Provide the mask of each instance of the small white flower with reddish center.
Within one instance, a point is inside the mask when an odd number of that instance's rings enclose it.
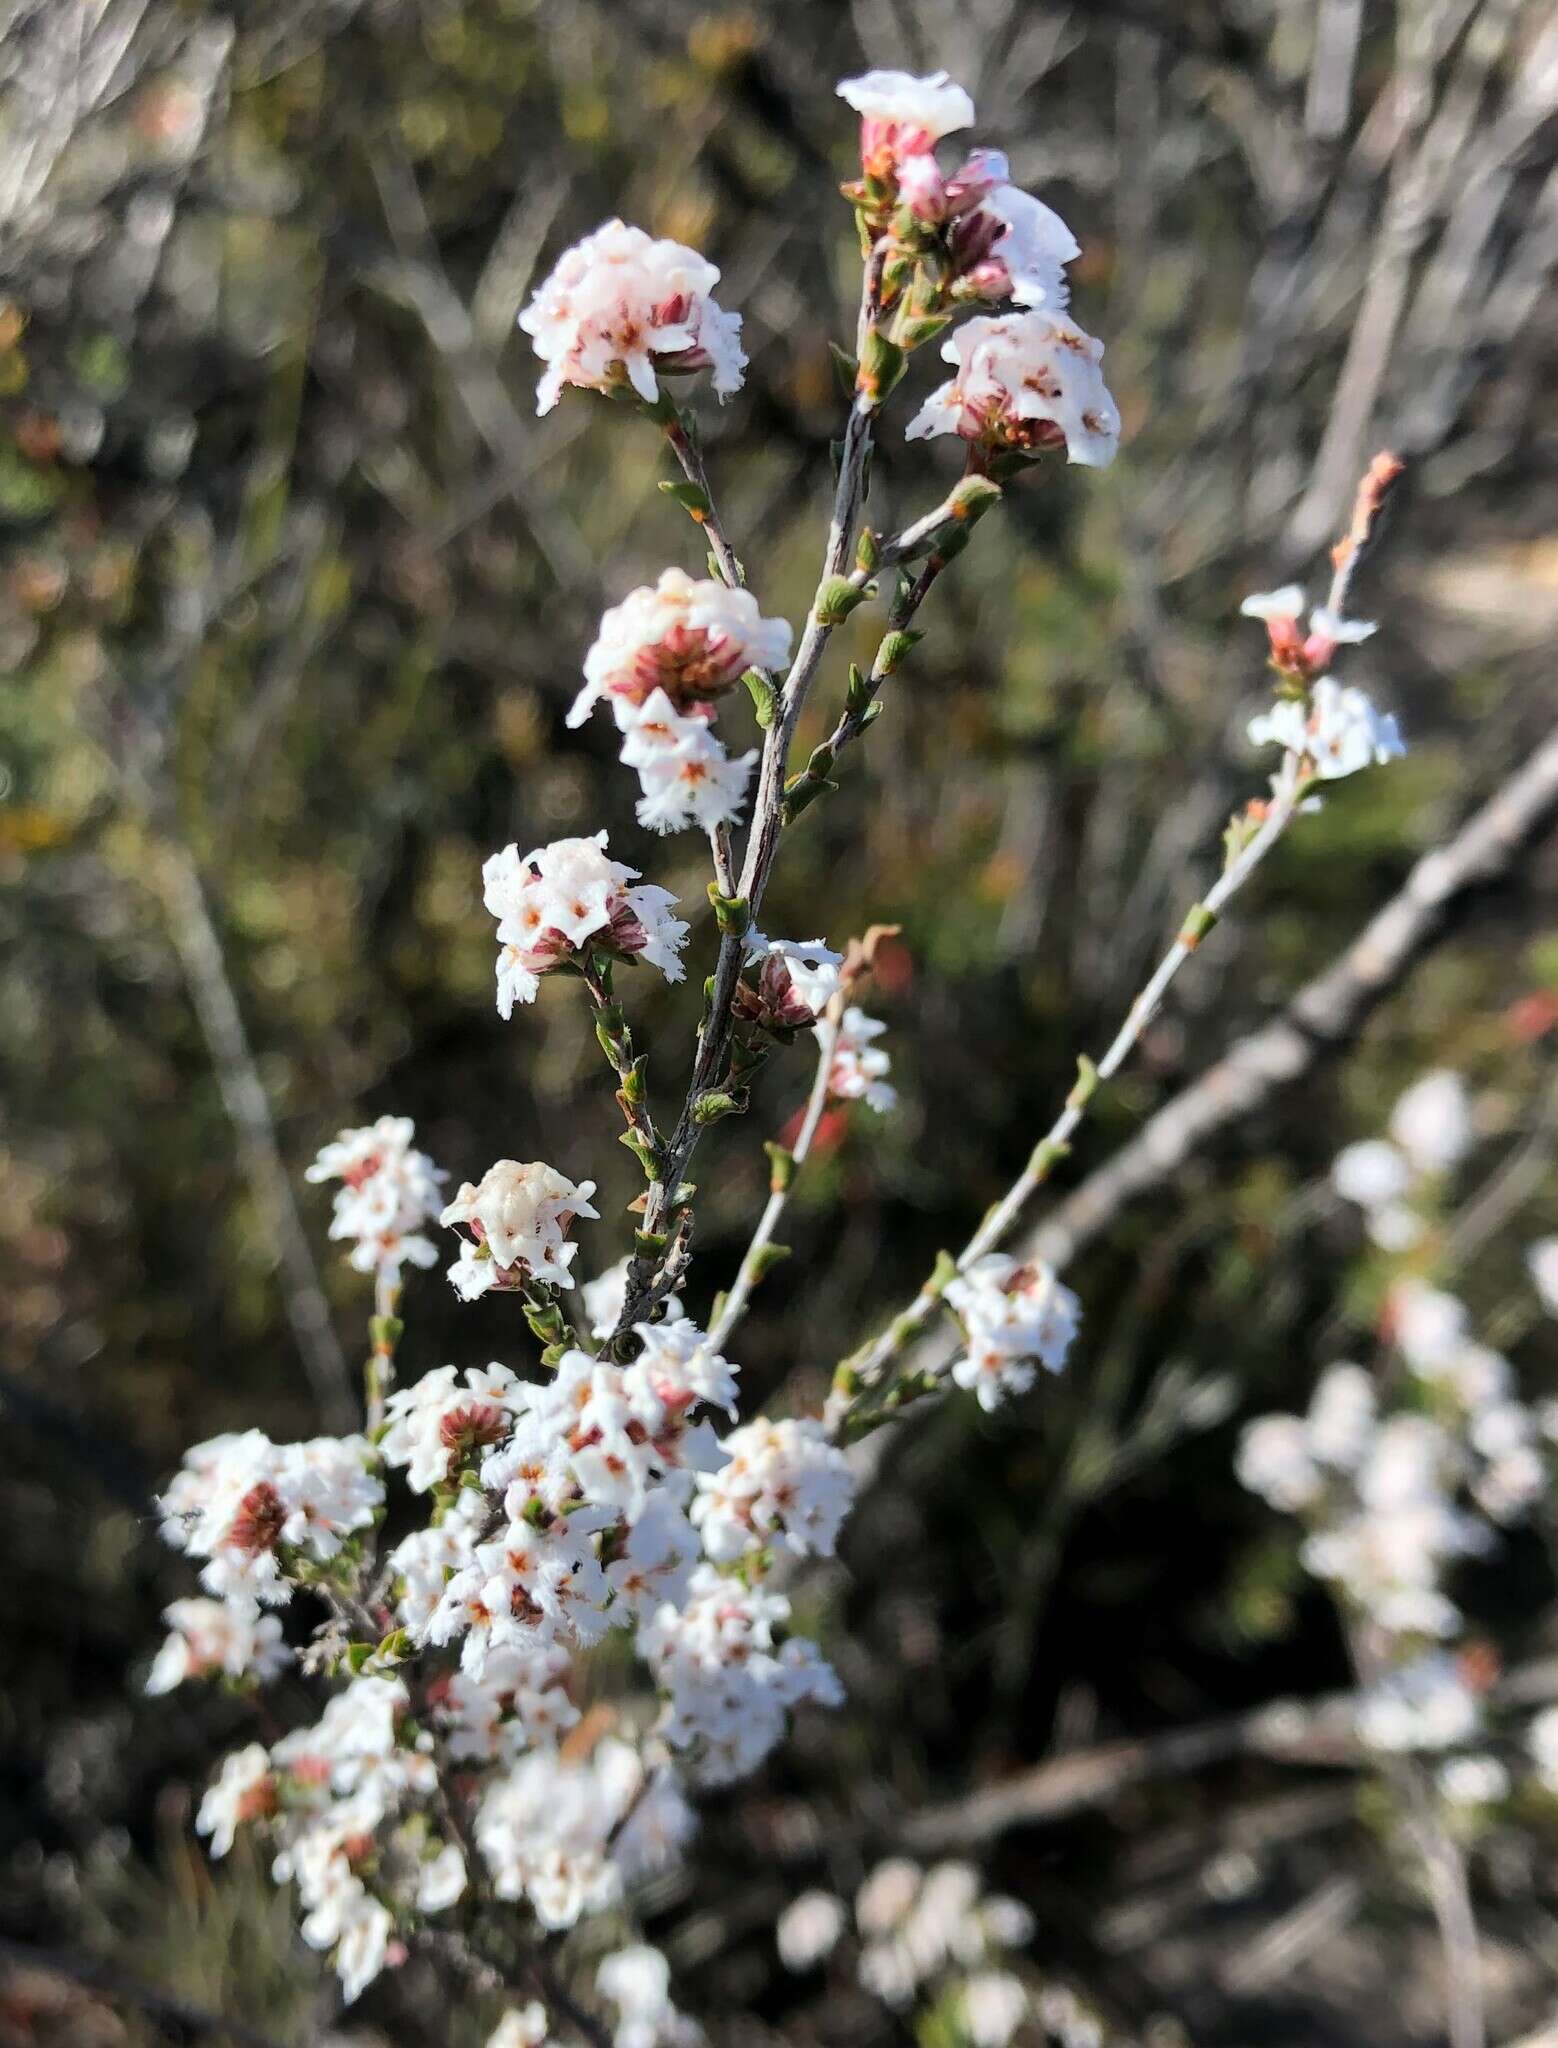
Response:
[[[1272,661],[1279,669],[1311,678],[1323,675],[1340,645],[1359,644],[1377,631],[1374,622],[1348,619],[1324,606],[1310,611],[1307,636],[1299,621],[1307,600],[1302,586],[1291,584],[1272,591],[1249,594],[1240,605],[1241,615],[1262,621],[1266,625]]]
[[[1300,757],[1319,779],[1339,779],[1374,764],[1381,765],[1407,752],[1395,717],[1379,712],[1365,692],[1356,687],[1340,685],[1323,675],[1314,684],[1307,700],[1283,699],[1250,722],[1247,734],[1254,745],[1275,744]]]
[[[659,398],[659,376],[710,369],[715,393],[722,400],[740,389],[748,361],[740,346],[741,315],[722,310],[711,296],[721,272],[692,249],[612,219],[566,251],[518,318],[546,367],[537,392],[537,412],[544,415],[555,406],[565,385],[610,392],[629,387],[648,404]]]
[[[618,718],[624,735],[620,759],[638,772],[644,794],[636,807],[638,822],[645,827],[665,834],[695,826],[707,831],[739,819],[756,750],[731,759],[703,715],[680,715],[664,692],[658,689],[639,707]]]
[[[862,170],[867,177],[889,180],[906,160],[927,154],[942,137],[970,126],[976,117],[972,98],[942,70],[921,78],[897,70],[877,70],[840,82],[836,93],[862,116],[861,147]]]
[[[888,1027],[853,1005],[846,1010],[840,1024],[828,1080],[828,1095],[837,1101],[862,1100],[879,1114],[890,1110],[897,1102],[896,1090],[884,1079],[890,1068],[890,1055],[873,1043]],[[819,1024],[813,1031],[821,1039],[827,1027]]]
[[[675,566],[664,571],[654,586],[641,586],[605,613],[584,664],[585,684],[567,716],[569,726],[582,725],[596,702],[605,697],[624,730],[631,710],[662,690],[679,713],[707,703],[729,690],[748,667],[773,671],[789,663],[792,634],[786,620],[764,618],[750,592],[712,580],[695,580]]]
[[[1119,444],[1120,416],[1100,370],[1104,346],[1058,313],[1029,311],[973,318],[946,338],[941,353],[957,374],[933,392],[905,431],[909,440],[953,433],[991,453],[1010,451],[1033,454],[1064,446],[1071,462],[1100,467],[1112,463]]]
[[[1036,1363],[1055,1373],[1062,1369],[1081,1320],[1079,1298],[1042,1262],[1023,1264],[1001,1253],[982,1257],[948,1283],[944,1297],[962,1322],[968,1348],[952,1367],[953,1382],[975,1393],[981,1407],[992,1412],[1003,1400],[1027,1390],[1034,1382]]]
[[[448,1277],[463,1299],[472,1301],[493,1288],[517,1288],[529,1280],[569,1289],[574,1283],[569,1269],[578,1249],[568,1237],[575,1218],[599,1219],[589,1199],[596,1187],[592,1180],[577,1184],[545,1163],[501,1160],[489,1168],[479,1184],[464,1183],[439,1220],[446,1226],[465,1225],[471,1233]]]
[[[728,1459],[717,1471],[699,1474],[691,1513],[709,1557],[719,1563],[735,1562],[748,1551],[768,1547],[798,1555],[831,1556],[853,1500],[854,1481],[848,1461],[814,1419],[758,1419],[732,1432],[722,1443]]]
[[[513,843],[489,859],[483,866],[484,902],[498,922],[497,1004],[501,1015],[508,1019],[516,1002],[529,1003],[536,998],[540,977],[589,946],[627,960],[641,957],[674,983],[685,973],[679,955],[688,933],[686,923],[670,915],[677,898],[659,887],[634,884],[639,871],[608,858],[605,831],[591,837],[558,840],[521,856]]]
[[[148,1695],[162,1695],[190,1679],[221,1675],[235,1680],[249,1678],[264,1684],[290,1663],[293,1654],[282,1639],[281,1623],[275,1615],[261,1613],[250,1601],[190,1598],[172,1602],[162,1614],[171,1631],[155,1660],[144,1687]]]
[[[437,1248],[420,1228],[435,1218],[441,1204],[440,1184],[448,1177],[411,1143],[416,1131],[410,1118],[383,1116],[370,1126],[344,1130],[322,1150],[306,1171],[306,1180],[316,1183],[337,1180],[343,1183],[334,1196],[331,1238],[352,1241],[351,1264],[359,1271],[380,1274],[394,1284],[405,1261],[424,1268],[436,1263]]]
[[[514,1416],[523,1407],[526,1390],[509,1369],[495,1362],[484,1369],[468,1368],[462,1378],[453,1365],[437,1369],[390,1397],[387,1405],[388,1425],[379,1443],[387,1464],[406,1468],[408,1485],[420,1493],[446,1482],[479,1452],[499,1443],[509,1434]]]

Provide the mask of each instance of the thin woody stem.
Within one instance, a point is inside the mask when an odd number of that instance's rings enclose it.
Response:
[[[817,1028],[819,1050],[816,1070],[797,1137],[787,1156],[776,1159],[769,1198],[756,1227],[732,1289],[710,1331],[708,1340],[715,1350],[727,1338],[743,1314],[751,1294],[763,1275],[767,1252],[792,1194],[797,1176],[809,1154],[828,1098],[828,1085],[841,1027],[843,999],[841,994],[831,1000]]]
[[[1098,1085],[1119,1071],[1160,1006],[1167,990],[1221,911],[1259,866],[1290,825],[1308,784],[1299,755],[1287,753],[1275,779],[1273,796],[1259,829],[1187,917],[1178,936],[1138,995],[1098,1064],[1070,1094],[1062,1110],[1034,1150],[1025,1169],[981,1223],[956,1260],[955,1271],[962,1272],[1001,1243],[1028,1202],[1066,1150]],[[841,1364],[824,1418],[835,1431],[843,1427],[859,1396],[877,1386],[905,1347],[940,1309],[944,1279],[933,1279],[881,1335]]]
[[[843,574],[859,523],[878,399],[862,391],[853,402],[843,440],[824,564],[801,640],[781,689],[765,739],[751,826],[736,892],[746,905],[746,920],[756,917],[776,855],[784,821],[785,780],[794,733],[837,617],[824,599],[829,585]],[[744,956],[744,931],[729,927],[724,930],[687,1096],[647,1195],[642,1234],[652,1240],[669,1235],[678,1193],[701,1133],[699,1102],[714,1089],[724,1067],[733,1027],[732,1003]],[[651,1251],[638,1253],[630,1266],[625,1299],[613,1343],[652,1312],[667,1291],[667,1265]],[[709,499],[710,512],[702,521],[715,544],[716,558],[738,579],[741,569]],[[868,265],[862,291],[860,331],[869,326],[878,280],[877,266]],[[680,460],[693,460],[700,474],[688,474],[708,494],[695,447],[685,459],[675,436],[671,440]]]
[[[397,1277],[382,1267],[376,1274],[374,1310],[370,1323],[370,1354],[365,1366],[365,1403],[367,1432],[371,1436],[383,1425],[388,1391],[394,1380],[395,1355],[402,1329],[398,1311],[401,1290]]]
[[[597,1037],[621,1083],[616,1098],[628,1127],[638,1141],[635,1150],[647,1174],[653,1171],[662,1154],[662,1141],[649,1107],[644,1087],[643,1060],[635,1053],[633,1039],[620,1005],[616,1003],[600,966],[586,953],[577,962],[597,1014]]]

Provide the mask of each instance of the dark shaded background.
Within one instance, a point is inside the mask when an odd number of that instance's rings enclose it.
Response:
[[[852,321],[851,120],[831,84],[868,63],[948,66],[980,104],[980,133],[1076,227],[1076,312],[1104,341],[1127,436],[1114,470],[1032,478],[938,588],[925,642],[835,796],[787,842],[764,925],[837,940],[874,919],[903,925],[880,990],[903,1108],[836,1131],[740,1344],[750,1396],[815,1401],[831,1363],[1001,1191],[1207,877],[1221,824],[1261,773],[1241,733],[1261,694],[1259,631],[1231,619],[1242,593],[1311,570],[1375,445],[1396,445],[1413,468],[1362,604],[1385,623],[1350,671],[1400,716],[1414,751],[1299,829],[1183,982],[1066,1170],[1073,1182],[1329,958],[1551,725],[1558,573],[1552,378],[1558,16],[1538,0],[1140,0],[1066,8],[1008,0],[800,0],[742,7],[648,0],[209,4],[204,0],[15,0],[0,51],[0,814],[0,1409],[0,1933],[85,1954],[300,2041],[329,2009],[282,1900],[242,1864],[213,1880],[184,1837],[204,1773],[252,1724],[241,1701],[138,1696],[163,1603],[189,1589],[146,1503],[188,1442],[234,1426],[309,1434],[334,1346],[356,1358],[365,1307],[300,1169],[338,1125],[402,1111],[457,1179],[504,1151],[600,1179],[612,1219],[637,1184],[575,991],[498,1024],[478,865],[494,847],[596,828],[691,901],[705,880],[693,838],[645,844],[602,735],[561,726],[601,606],[695,550],[649,427],[582,398],[532,419],[533,362],[512,321],[539,265],[611,212],[706,249],[747,322],[748,387],[706,420],[712,470],[766,610],[799,619],[810,596],[839,410],[826,348]],[[1352,1047],[1130,1211],[1072,1273],[1088,1315],[1070,1373],[997,1422],[954,1402],[895,1442],[838,1570],[803,1593],[852,1694],[844,1715],[808,1720],[763,1780],[710,1806],[699,1874],[660,1924],[691,2005],[729,2038],[887,2040],[879,2008],[776,1971],[773,1914],[805,1882],[845,1886],[923,1810],[1043,1757],[1346,1682],[1341,1643],[1271,1519],[1231,1481],[1233,1427],[1368,1335],[1378,1282],[1322,1175],[1424,1063],[1453,1062],[1474,1082],[1482,1131],[1468,1196],[1540,1114],[1558,998],[1551,842],[1471,900]],[[1354,1781],[1244,1758],[1149,1786],[979,1852],[1040,1915],[1035,1957],[1084,1986],[1133,2034],[1169,2014],[1202,2043],[1431,2041],[1438,2025],[1423,1911]],[[1520,1841],[1478,1871],[1502,2022],[1531,2023],[1551,1997],[1555,1845]],[[697,1297],[729,1278],[767,1177],[759,1147],[805,1092],[802,1054],[768,1072],[753,1116],[705,1139]],[[154,2043],[178,2028],[15,1971],[0,1992],[0,2042]],[[513,1351],[502,1302],[461,1310],[435,1276],[410,1292],[409,1367]],[[1536,1539],[1517,1541],[1477,1596],[1508,1656],[1551,1644],[1552,1586]],[[408,1972],[353,2014],[363,2040],[462,2040]],[[1485,1316],[1511,1294],[1524,1239],[1558,1222],[1552,1185],[1458,1280]],[[872,514],[912,516],[951,462],[885,433]],[[633,982],[659,1075],[683,1072],[695,997]],[[1344,1909],[1252,1977],[1239,1961],[1342,1874]],[[817,697],[818,733],[872,627],[846,627]],[[1538,1329],[1515,1354],[1527,1393],[1558,1390],[1558,1361]],[[586,1257],[604,1265],[627,1241],[608,1220]]]

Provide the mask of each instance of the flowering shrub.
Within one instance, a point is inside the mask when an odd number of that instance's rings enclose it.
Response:
[[[177,1601],[150,1683],[160,1690],[212,1673],[256,1687],[290,1664],[333,1687],[317,1721],[229,1758],[198,1816],[216,1856],[249,1827],[270,1842],[276,1879],[296,1886],[305,1940],[330,1955],[348,1999],[418,1946],[481,1966],[505,1917],[533,1933],[532,1991],[499,2020],[493,2048],[540,2042],[554,2023],[626,2045],[685,2038],[663,1959],[635,1939],[601,1963],[587,1996],[614,2009],[610,2026],[557,1975],[547,1938],[595,1914],[630,1928],[636,1888],[684,1854],[696,1822],[688,1793],[746,1776],[782,1741],[792,1712],[840,1702],[842,1685],[818,1643],[792,1629],[786,1574],[837,1549],[859,1481],[852,1446],[912,1403],[957,1388],[993,1411],[1067,1364],[1085,1308],[1050,1266],[1001,1248],[1178,973],[1266,854],[1327,783],[1401,752],[1394,722],[1328,674],[1332,657],[1373,629],[1345,617],[1351,581],[1400,464],[1376,463],[1306,634],[1296,590],[1247,604],[1265,622],[1278,699],[1249,736],[1282,749],[1268,789],[1230,819],[1222,867],[1098,1060],[1079,1058],[1077,1084],[1008,1194],[874,1339],[837,1364],[822,1414],[747,1417],[731,1343],[753,1291],[784,1252],[775,1235],[828,1104],[893,1111],[885,1024],[860,1007],[882,931],[847,944],[764,938],[755,925],[780,847],[875,721],[935,586],[1001,498],[1058,456],[1095,469],[1115,459],[1121,426],[1094,341],[1065,311],[1076,238],[985,149],[948,171],[935,146],[975,116],[950,80],[876,71],[839,89],[862,116],[860,176],[847,186],[865,256],[833,510],[818,583],[801,630],[764,615],[720,518],[696,430],[665,381],[707,374],[721,399],[741,384],[740,320],[711,297],[719,273],[694,252],[613,220],[564,254],[519,318],[543,363],[538,411],[573,391],[607,396],[660,433],[682,474],[670,491],[710,546],[707,580],[673,567],[605,613],[569,723],[609,707],[647,830],[706,834],[712,931],[696,933],[669,893],[608,853],[605,832],[493,853],[481,879],[496,929],[498,1014],[581,982],[643,1182],[629,1251],[605,1237],[582,1134],[562,1164],[499,1159],[448,1201],[407,1120],[386,1118],[325,1145],[309,1177],[338,1184],[332,1230],[374,1285],[362,1433],[278,1446],[254,1430],[195,1446],[160,1501],[168,1539],[198,1563],[206,1598]],[[1406,1642],[1451,1632],[1436,1566],[1472,1543],[1467,1513],[1434,1490],[1454,1449],[1442,1424],[1371,1446],[1372,1412],[1352,1381],[1332,1384],[1317,1418],[1250,1438],[1245,1469],[1282,1505],[1316,1513],[1316,1570],[1370,1592],[1375,1620]],[[857,1902],[863,1978],[900,2005],[946,1966],[967,2036],[1003,2048],[1029,2007],[1028,1990],[986,1962],[1027,1935],[1011,1902],[979,1902],[973,1872],[883,1867]],[[809,1032],[815,1073],[791,1144],[769,1143],[770,1193],[730,1295],[694,1312],[692,1159],[707,1127],[746,1110],[754,1075]],[[395,1380],[404,1268],[436,1264],[434,1225],[460,1233],[447,1277],[460,1297],[516,1296],[511,1359]],[[870,448],[913,354],[937,341],[952,372],[903,430],[962,443],[962,474],[929,510],[894,530],[865,521]],[[620,983],[641,962],[676,984],[705,938],[713,941],[689,1080],[671,1089],[637,1044]],[[851,666],[829,736],[792,767],[797,729],[837,625],[874,601],[886,616],[870,670]],[[648,1684],[613,1709],[586,1711],[591,1656],[613,1636],[640,1660]],[[1417,1514],[1408,1562],[1376,1560],[1368,1515],[1381,1493]],[[815,1905],[781,1937],[794,1955],[818,1956],[842,1909]],[[1407,1716],[1440,1713],[1430,1673],[1399,1659]],[[1472,1478],[1505,1500],[1520,1489],[1509,1451],[1489,1451]],[[713,728],[749,702],[761,743],[734,753]],[[917,1342],[938,1318],[953,1342],[945,1361]],[[1055,2029],[1086,2037],[1057,1991]],[[306,1601],[315,1626],[282,1631]]]

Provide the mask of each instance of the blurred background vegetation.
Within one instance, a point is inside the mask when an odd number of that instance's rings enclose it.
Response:
[[[323,1242],[328,1205],[300,1170],[335,1128],[395,1110],[458,1180],[505,1152],[603,1183],[585,1268],[621,1252],[634,1182],[593,1040],[567,987],[500,1027],[478,868],[491,849],[610,825],[613,848],[698,905],[705,867],[692,837],[646,844],[602,734],[562,728],[600,609],[671,561],[700,563],[650,427],[582,397],[533,420],[534,364],[513,319],[540,266],[611,212],[705,249],[746,321],[748,387],[706,423],[712,471],[766,612],[801,617],[814,579],[839,410],[827,346],[853,319],[852,120],[831,85],[870,64],[949,67],[980,105],[980,135],[1075,225],[1077,315],[1104,339],[1127,440],[1112,472],[1035,473],[937,590],[926,638],[843,785],[788,841],[763,923],[804,937],[900,923],[873,1005],[890,1020],[899,1112],[836,1122],[741,1344],[749,1396],[813,1403],[830,1367],[1004,1186],[1209,874],[1222,824],[1262,772],[1241,734],[1263,691],[1259,631],[1232,618],[1244,592],[1311,570],[1375,445],[1398,446],[1412,472],[1361,603],[1384,623],[1350,672],[1400,717],[1413,753],[1306,821],[1184,980],[1064,1173],[1071,1185],[1326,962],[1551,727],[1558,574],[1552,265],[1558,254],[1558,19],[1545,0],[753,0],[10,0],[0,41],[0,1049],[0,1641],[0,2043],[141,2044],[194,2038],[178,2020],[39,1972],[24,1946],[70,1951],[296,2042],[323,2037],[329,1994],[253,1868],[209,1872],[185,1839],[192,1798],[252,1710],[222,1695],[140,1699],[161,1606],[189,1588],[147,1504],[188,1441],[234,1427],[311,1434],[335,1356],[363,1348],[363,1292]],[[662,1925],[689,2003],[723,2039],[884,2039],[881,2008],[778,1972],[771,1923],[803,1883],[846,1885],[923,1810],[1043,1758],[1345,1683],[1343,1648],[1281,1534],[1229,1475],[1238,1419],[1304,1397],[1318,1364],[1368,1337],[1378,1282],[1323,1174],[1424,1063],[1455,1064],[1475,1086],[1482,1137],[1468,1192],[1538,1118],[1558,1001],[1551,841],[1470,900],[1351,1045],[1127,1211],[1072,1272],[1088,1317],[1070,1372],[995,1422],[952,1402],[892,1443],[839,1569],[802,1592],[851,1690],[845,1714],[808,1721],[763,1780],[709,1805],[700,1870]],[[1435,2039],[1427,1923],[1351,1780],[1245,1757],[1116,1796],[976,1851],[1039,1915],[1034,1954],[1144,2037],[1232,2043]],[[752,1115],[705,1140],[695,1306],[731,1274],[767,1177],[760,1149],[805,1093],[804,1054],[772,1063]],[[1504,2021],[1532,2024],[1558,1942],[1558,1841],[1482,1872]],[[517,1356],[501,1300],[461,1311],[437,1277],[411,1280],[406,1368]],[[1553,1647],[1553,1588],[1536,1542],[1512,1544],[1484,1592],[1507,1653]],[[349,2024],[361,2041],[463,2041],[414,1971],[382,1980]],[[872,485],[877,524],[915,514],[949,464],[887,430]],[[1458,1283],[1484,1314],[1511,1294],[1524,1235],[1558,1223],[1551,1179],[1525,1222],[1486,1245]],[[684,1075],[695,999],[630,981],[664,1089]],[[1236,1965],[1344,1870],[1348,1904],[1259,1970]],[[816,692],[817,736],[872,628],[862,614]],[[1527,1393],[1558,1392],[1558,1358],[1533,1329],[1514,1353]]]

